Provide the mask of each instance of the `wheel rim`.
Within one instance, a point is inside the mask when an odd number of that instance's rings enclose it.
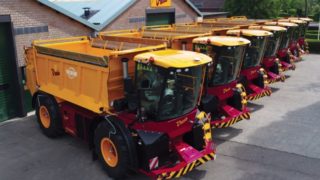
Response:
[[[41,106],[40,109],[40,117],[42,124],[45,128],[49,128],[50,124],[50,118],[47,108],[45,106]]]
[[[118,161],[118,156],[116,148],[113,142],[108,138],[103,138],[101,142],[101,151],[105,162],[111,167],[115,167],[117,165]]]

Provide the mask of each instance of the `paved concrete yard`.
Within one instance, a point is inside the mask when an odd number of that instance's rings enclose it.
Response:
[[[216,161],[209,162],[197,168],[179,179],[184,180],[209,180],[213,179],[226,180],[280,180],[284,179],[299,180],[320,179],[320,77],[319,69],[320,65],[320,55],[305,55],[303,60],[297,63],[296,71],[285,72],[287,79],[285,83],[279,83],[271,85],[273,93],[270,97],[266,97],[249,104],[253,111],[251,120],[238,123],[228,128],[213,131],[214,140],[218,145]],[[43,135],[38,126],[35,115],[18,121],[0,123],[0,180],[55,180],[59,179],[78,180],[106,180],[110,179],[103,171],[98,161],[92,162],[90,152],[82,141],[68,135],[55,139],[49,139]],[[150,180],[147,176],[140,174],[131,180]]]

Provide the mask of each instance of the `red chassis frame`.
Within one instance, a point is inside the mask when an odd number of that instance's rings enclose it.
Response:
[[[268,84],[272,84],[280,81],[283,82],[285,81],[285,76],[283,75],[279,75],[274,73],[270,71],[270,68],[274,66],[277,60],[276,61],[277,57],[275,54],[274,56],[266,58],[265,57],[262,61],[262,63],[264,66],[268,76]],[[282,66],[282,63],[281,64]]]
[[[219,128],[228,127],[242,120],[246,119],[250,119],[250,109],[245,106],[244,107],[242,111],[240,111],[231,106],[230,107],[227,103],[227,99],[232,97],[236,88],[237,82],[237,80],[225,85],[214,87],[209,87],[207,88],[207,92],[208,94],[217,96],[219,100],[219,115],[225,116],[225,119],[221,120],[212,120],[211,118],[211,122],[212,128]]]
[[[262,88],[257,86],[252,83],[253,80],[258,78],[259,73],[261,68],[261,64],[257,66],[252,68],[242,69],[240,74],[241,76],[245,76],[247,79],[247,85],[245,88],[248,95],[246,96],[246,100],[249,101],[253,101],[265,96],[270,96],[271,94],[271,88],[270,88],[266,86],[263,90]]]
[[[288,50],[292,51],[292,50],[296,49],[296,47],[297,43],[290,43],[289,47],[288,47],[284,49],[279,49],[277,54],[279,58],[281,61],[282,67],[282,71],[284,72],[290,70],[294,70],[296,69],[296,65],[294,64],[292,58],[291,60],[291,56],[290,58],[291,64],[288,63],[282,60],[285,58],[286,58]],[[292,57],[294,58],[293,55]]]
[[[155,179],[165,179],[176,178],[209,161],[215,159],[215,153],[216,147],[215,143],[210,142],[206,142],[206,146],[201,152],[184,142],[182,138],[184,134],[191,131],[195,122],[195,120],[197,109],[196,109],[186,115],[172,120],[160,122],[148,121],[142,123],[138,122],[131,126],[130,128],[137,130],[166,133],[169,137],[169,150],[172,152],[171,155],[176,155],[180,162],[174,166],[169,168],[165,166],[160,167],[156,170],[151,170],[148,172],[140,169],[141,172]],[[63,129],[68,133],[88,143],[90,140],[88,134],[88,127],[90,123],[98,114],[92,112],[70,103],[67,102],[63,102],[59,104],[62,116],[62,121]],[[136,117],[135,114],[128,111],[119,113],[117,116],[126,124],[130,124]]]

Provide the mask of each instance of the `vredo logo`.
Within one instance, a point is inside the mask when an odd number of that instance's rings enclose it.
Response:
[[[255,74],[257,72],[258,71],[255,70],[251,71],[251,75]]]
[[[177,127],[178,127],[185,123],[188,119],[189,118],[185,118],[185,119],[177,121]]]
[[[223,89],[223,93],[226,93],[230,91],[231,90],[230,86],[229,88]]]
[[[152,8],[158,8],[171,7],[172,1],[173,0],[150,0],[151,9]]]
[[[73,78],[77,77],[77,73],[73,67],[70,67],[70,68],[66,70],[66,72],[68,76],[70,79],[75,79]]]
[[[55,76],[59,76],[60,74],[61,73],[57,70],[56,72],[54,69],[50,69],[52,70],[52,75]]]
[[[156,0],[156,4],[157,6],[161,5],[169,0]]]

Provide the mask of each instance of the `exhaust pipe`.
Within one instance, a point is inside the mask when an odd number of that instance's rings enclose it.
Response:
[[[127,78],[128,76],[128,63],[129,59],[127,58],[122,58],[121,60],[123,63],[123,72],[124,78]]]
[[[187,42],[186,41],[182,41],[182,50],[185,51],[186,51],[186,46]]]

